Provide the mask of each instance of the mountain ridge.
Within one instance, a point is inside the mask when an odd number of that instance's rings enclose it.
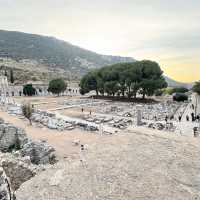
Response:
[[[50,67],[55,67],[64,69],[68,70],[69,69],[81,68],[83,72],[88,69],[99,67],[106,65],[113,64],[120,62],[131,62],[135,61],[134,59],[129,57],[111,56],[102,55],[79,47],[71,44],[62,40],[56,39],[55,37],[43,36],[35,34],[29,34],[21,32],[15,31],[10,31],[0,30],[0,57],[8,57],[19,60],[23,59],[27,59],[36,60],[42,64],[46,64]]]
[[[23,79],[27,79],[28,77],[33,80],[48,80],[57,77],[61,77],[66,78],[71,80],[78,79],[87,72],[92,69],[99,68],[104,66],[118,63],[123,62],[133,62],[137,61],[134,58],[99,54],[94,52],[74,45],[70,43],[63,40],[58,39],[52,36],[46,36],[37,34],[27,33],[16,31],[12,31],[0,30],[0,62],[1,70],[4,70],[12,68],[16,69],[18,78],[20,82],[23,82]],[[174,87],[178,87],[182,86],[187,87],[191,87],[190,84],[182,83],[165,76],[166,82],[167,80],[169,86]]]

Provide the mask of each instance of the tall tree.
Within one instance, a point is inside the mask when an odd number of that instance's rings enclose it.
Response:
[[[124,96],[127,94],[128,98],[135,97],[139,91],[143,96],[144,99],[146,95],[153,95],[156,90],[163,88],[167,86],[166,82],[162,75],[163,73],[160,68],[160,66],[155,62],[146,60],[144,61],[140,61],[132,63],[121,63],[109,66],[104,67],[97,70],[94,70],[85,75],[82,79],[80,83],[80,90],[82,94],[87,93],[95,89],[97,96],[100,92],[103,96],[105,92],[109,95],[114,95],[116,94]]]
[[[67,85],[64,80],[59,78],[60,79],[55,79],[49,82],[49,84],[48,91],[54,93],[52,94],[57,94],[59,97],[60,93],[61,93],[65,91],[67,87]]]
[[[97,91],[96,92],[96,95],[100,94],[99,93],[98,82],[97,77],[98,79],[98,74],[97,76],[98,71],[96,70],[94,70],[90,72],[83,77],[80,83],[80,85],[81,89],[84,94],[89,92],[93,90]]]
[[[14,83],[14,76],[12,68],[10,71],[10,82],[13,83]]]
[[[26,96],[32,96],[36,95],[36,89],[31,85],[33,84],[26,84],[28,85],[24,85],[23,90],[23,94]]]
[[[200,95],[200,81],[198,81],[198,83],[197,81],[193,87],[193,91]]]
[[[146,95],[150,96],[154,94],[157,89],[161,89],[167,87],[167,84],[163,76],[162,77],[163,72],[158,64],[155,62],[147,60],[144,60],[139,63],[142,73],[142,78],[140,83],[141,91],[140,91],[143,96],[144,99]]]

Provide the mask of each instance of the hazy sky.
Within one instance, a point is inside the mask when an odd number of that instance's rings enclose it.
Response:
[[[181,81],[189,81],[200,80],[200,0],[0,0],[0,29],[21,31],[26,32],[54,36],[84,48],[95,51],[98,53],[133,57],[138,60],[145,59],[151,59],[158,62],[167,75]]]

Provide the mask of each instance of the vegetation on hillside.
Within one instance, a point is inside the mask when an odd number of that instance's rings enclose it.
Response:
[[[102,95],[106,94],[110,96],[127,96],[128,98],[135,97],[136,99],[137,93],[143,94],[142,95],[144,99],[146,95],[150,96],[154,94],[159,89],[167,87],[167,84],[165,80],[162,75],[163,73],[160,68],[160,67],[157,63],[152,61],[144,60],[145,61],[140,61],[132,63],[122,63],[104,67],[100,69],[91,71],[83,77],[80,83],[80,90],[81,94],[87,93],[95,89],[97,95],[101,94]]]
[[[112,56],[106,56],[95,53],[78,47],[64,41],[62,41],[52,37],[46,37],[44,36],[19,32],[6,31],[0,30],[0,57],[8,57],[13,59],[17,61],[24,59],[36,60],[40,63],[44,63],[53,68],[71,69],[75,71],[79,71],[80,73],[87,72],[88,68],[92,68],[101,67],[105,65],[112,64],[120,62],[130,62],[135,61],[131,58],[128,58]]]

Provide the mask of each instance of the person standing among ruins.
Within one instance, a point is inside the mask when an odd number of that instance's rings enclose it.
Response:
[[[198,114],[196,117],[197,122],[200,122],[200,116]]]
[[[181,118],[183,117],[179,116],[178,118],[179,122],[181,122]]]
[[[194,111],[194,104],[192,104],[192,108]]]
[[[165,120],[167,124],[168,121],[168,116],[166,114]]]
[[[194,113],[191,113],[192,121],[193,123],[195,120],[195,118]]]
[[[83,162],[84,160],[84,152],[83,154],[84,150],[84,146],[85,145],[81,144],[80,153],[80,161]]]
[[[186,121],[189,121],[189,116],[187,114],[186,119]]]

